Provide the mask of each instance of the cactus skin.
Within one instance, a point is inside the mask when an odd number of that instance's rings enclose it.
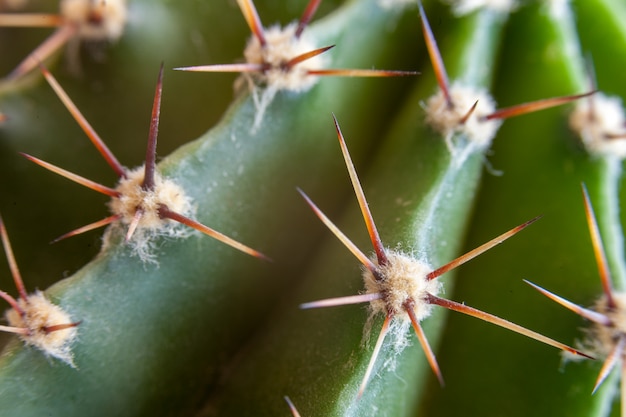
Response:
[[[447,151],[440,144],[411,156],[396,144],[378,144],[392,113],[400,112],[404,94],[384,91],[399,84],[377,81],[327,80],[324,94],[315,91],[299,117],[291,98],[278,98],[273,107],[279,121],[265,132],[276,147],[257,147],[245,187],[210,194],[200,205],[210,207],[200,219],[264,250],[277,261],[269,266],[199,236],[183,243],[165,242],[168,260],[196,255],[206,267],[206,250],[215,253],[231,281],[216,285],[200,267],[188,274],[162,260],[160,270],[137,264],[120,249],[108,251],[79,273],[48,290],[52,299],[70,310],[88,308],[110,311],[111,326],[98,314],[86,314],[81,336],[101,344],[107,358],[100,363],[100,370],[116,363],[145,377],[139,380],[121,372],[113,379],[102,379],[83,365],[79,371],[92,379],[78,389],[62,390],[65,378],[73,378],[71,371],[12,340],[0,363],[0,407],[10,415],[38,415],[55,401],[59,415],[83,414],[77,402],[108,415],[154,415],[155,410],[191,416],[201,403],[209,415],[214,404],[247,403],[249,393],[226,385],[215,392],[210,385],[219,370],[205,361],[222,366],[235,351],[248,362],[264,352],[254,352],[258,334],[281,334],[276,321],[262,319],[275,298],[286,299],[280,308],[291,312],[295,325],[336,330],[339,352],[369,357],[369,351],[357,350],[366,314],[363,309],[346,307],[336,311],[297,312],[298,302],[360,290],[360,279],[344,283],[342,269],[357,277],[355,261],[335,242],[316,251],[315,243],[327,233],[299,199],[294,187],[302,186],[329,215],[353,201],[335,144],[329,114],[333,110],[339,118],[358,166],[367,178],[366,192],[373,208],[393,201],[386,176],[373,181],[378,170],[394,173],[394,158],[415,158],[420,170],[415,177],[395,171],[397,187],[422,197],[447,165]],[[619,184],[607,181],[606,165],[585,155],[567,128],[563,109],[506,122],[496,139],[490,162],[505,173],[503,177],[484,176],[477,193],[473,178],[456,208],[457,224],[436,241],[460,243],[464,222],[472,220],[465,247],[471,248],[516,223],[543,212],[545,218],[522,235],[461,269],[461,279],[450,298],[478,306],[566,342],[582,337],[579,319],[526,288],[520,279],[528,278],[586,306],[601,292],[584,222],[579,187],[582,180],[588,185],[605,234],[612,207],[602,209],[607,190],[617,193]],[[417,345],[403,352],[401,373],[375,378],[369,388],[379,395],[374,405],[394,415],[608,415],[611,388],[617,381],[606,381],[607,392],[589,395],[600,363],[567,364],[561,373],[555,351],[458,315],[433,317],[428,329],[448,386],[438,387]],[[93,235],[51,247],[41,243],[103,214],[101,201],[84,192],[79,201],[91,200],[89,211],[78,213],[69,198],[77,189],[19,160],[14,151],[27,151],[88,176],[95,156],[78,158],[89,145],[46,87],[23,84],[24,92],[3,92],[0,109],[14,121],[31,119],[12,115],[14,105],[26,108],[40,102],[39,118],[20,137],[11,123],[0,128],[1,175],[0,208],[12,231],[23,226],[26,237],[16,236],[16,251],[27,276],[50,274],[38,287],[57,280],[65,269],[76,269],[100,244]],[[85,81],[69,80],[70,93],[79,104],[98,94],[88,118],[96,127],[111,124],[101,133],[107,141],[120,136],[120,159],[132,166],[140,162],[147,130],[153,75],[163,57],[159,48],[144,48],[154,31],[134,31],[135,43],[123,40],[110,53],[107,65],[85,64]],[[536,19],[541,16],[535,3],[522,6],[509,25],[507,35],[494,37],[505,44],[503,58],[499,60],[497,98],[501,106],[586,89],[584,72],[562,65],[568,57],[553,58],[546,51],[563,51],[563,45],[546,42],[550,35]],[[159,153],[165,154],[213,124],[231,96],[230,82],[204,77],[170,73],[166,74]],[[580,0],[574,3],[582,45],[593,54],[600,89],[623,96],[623,7],[618,0]],[[317,380],[294,387],[278,384],[269,388],[278,396],[256,398],[250,409],[253,415],[289,415],[282,395],[289,395],[303,416],[344,412],[340,404],[328,404],[314,389],[332,382],[334,372],[316,369]],[[211,10],[206,4],[175,5],[183,24],[172,26],[182,42],[164,45],[189,45],[190,21],[208,38],[215,38],[216,28],[246,27],[233,4]],[[201,171],[221,175],[226,162],[240,151],[225,140],[230,129],[245,129],[234,120],[252,120],[252,107],[240,98],[213,133],[204,136],[212,149],[206,157],[212,166]],[[201,146],[197,142],[179,150],[165,160],[160,168],[200,194],[200,184],[178,165]],[[308,148],[298,141],[299,161],[269,168],[266,160],[283,160],[280,155],[265,156],[294,142],[294,132],[313,130]],[[338,287],[293,288],[304,269],[309,280],[323,269],[308,264],[328,256],[323,272]],[[374,208],[374,215],[388,245],[404,231],[396,230],[397,207],[388,207],[389,215]],[[427,4],[436,33],[452,32],[456,21],[448,18],[448,8]],[[414,31],[385,52],[403,56],[417,38],[415,9],[406,10]],[[258,171],[271,178],[296,170],[302,176],[259,190]],[[193,48],[183,59],[164,57],[169,67],[205,61],[206,53]],[[305,350],[333,350],[331,342],[285,345],[289,358]],[[432,93],[423,87],[399,117],[415,121],[416,102]],[[113,113],[130,84],[139,90],[120,114]],[[229,303],[205,295],[206,305],[190,307],[184,303],[197,294],[217,294]],[[465,43],[438,38],[447,55],[454,46],[471,52]],[[239,56],[243,43],[229,47],[231,55],[210,60],[228,63]],[[375,47],[353,50],[365,67],[373,64],[368,58]],[[362,220],[347,211],[347,229],[362,230]],[[448,246],[432,262],[449,260],[460,248]],[[163,327],[163,315],[175,316],[194,318]],[[123,313],[127,310],[159,318],[148,323]],[[288,258],[281,254],[305,237],[310,241],[298,244],[298,255]],[[281,21],[300,12],[301,8],[285,4]],[[94,351],[77,346],[77,363],[91,356]],[[240,282],[253,280],[274,286],[240,288]],[[132,58],[137,50],[159,52],[149,59]],[[231,327],[242,333],[227,342],[221,338]],[[283,374],[291,377],[301,371],[285,362]],[[192,360],[175,340],[198,351]],[[43,213],[55,222],[43,228],[37,220]],[[363,368],[344,377],[359,384]],[[34,256],[49,256],[50,262],[28,262]],[[145,355],[138,354],[148,340],[154,341]],[[203,383],[179,386],[177,378]],[[264,247],[267,236],[283,240]],[[141,296],[145,299],[140,308],[130,301]],[[154,359],[160,366],[144,366],[146,358]],[[285,138],[275,138],[271,132],[288,131]],[[475,211],[469,203],[476,193],[479,198]],[[93,92],[96,82],[102,82],[103,93]],[[67,128],[77,138],[70,147]],[[368,243],[363,236],[356,241],[365,249]],[[262,414],[254,404],[269,404]],[[225,304],[247,307],[226,310]],[[479,159],[470,161],[478,173]],[[441,344],[435,334],[445,331]],[[1,280],[11,286],[5,271]],[[215,112],[205,108],[215,101]],[[374,404],[370,397],[362,407]]]
[[[590,306],[602,292],[585,218],[580,188],[581,181],[587,185],[600,222],[603,236],[615,235],[615,220],[610,220],[613,208],[607,194],[615,198],[621,187],[619,180],[607,175],[610,162],[587,155],[567,126],[567,113],[560,108],[530,116],[528,120],[512,120],[502,128],[491,159],[495,167],[505,169],[502,177],[485,177],[472,224],[468,248],[507,224],[499,213],[520,214],[528,210],[543,214],[543,219],[529,232],[530,238],[515,240],[495,264],[481,258],[460,271],[455,293],[469,301],[480,297],[487,301],[494,311],[514,314],[513,320],[536,324],[537,329],[569,342],[585,338],[581,328],[587,324],[577,316],[548,300],[537,299],[537,293],[523,284],[521,279],[527,279],[558,291],[559,295],[575,300],[581,305]],[[442,417],[463,409],[469,414],[518,416],[541,415],[602,416],[619,415],[617,404],[611,405],[618,378],[611,376],[595,394],[590,395],[603,360],[563,363],[561,358],[538,346],[497,335],[491,329],[452,315],[444,335],[441,353],[456,375],[481,375],[472,385],[459,378],[442,390],[431,383],[428,400],[419,411]],[[513,15],[505,43],[511,47],[504,52],[496,92],[511,101],[526,100],[535,88],[555,95],[588,88],[582,53],[567,28],[572,22],[551,19],[542,7],[534,4]],[[600,62],[595,53],[604,49],[597,46],[591,50],[597,70],[599,88],[615,92],[615,79],[600,77]],[[519,36],[531,28],[545,32],[534,38]],[[623,253],[608,253],[611,263],[623,262]],[[581,9],[577,21],[590,26],[593,15],[583,17]],[[476,355],[491,357],[490,367],[476,361]],[[498,395],[483,395],[495,383],[498,387]],[[452,343],[461,337],[472,341],[462,346]],[[585,1],[576,3],[574,10],[589,6]],[[507,299],[495,296],[502,293],[513,295]],[[574,48],[564,48],[568,42],[574,42]],[[615,280],[621,279],[613,267]],[[606,27],[593,19],[595,25]]]
[[[334,109],[349,112],[347,123],[369,118],[384,103],[366,101],[366,97],[388,91],[397,80],[368,81],[327,79],[305,96],[282,94],[276,97],[259,132],[249,133],[255,110],[249,96],[239,97],[219,124],[199,140],[185,145],[160,163],[159,170],[167,177],[174,179],[195,199],[198,220],[242,241],[248,240],[274,259],[274,264],[264,264],[203,236],[193,236],[183,241],[159,241],[159,266],[144,264],[130,255],[119,231],[112,231],[108,245],[88,266],[48,290],[50,298],[82,320],[73,350],[78,371],[46,361],[36,350],[25,348],[15,341],[10,342],[2,358],[0,401],[9,415],[40,415],[43,409],[66,415],[100,415],[174,414],[195,409],[198,397],[214,382],[218,368],[233,353],[272,304],[274,298],[294,282],[290,279],[321,232],[304,220],[309,215],[305,208],[293,210],[300,203],[294,191],[297,184],[326,193],[325,203],[337,206],[347,187],[333,181],[342,167],[328,159],[334,147],[319,142],[328,126],[320,122]],[[372,52],[365,58],[356,47],[332,58],[333,65],[344,67],[404,65],[399,61],[388,60],[384,49],[375,47],[403,37],[403,30],[397,30],[398,11],[381,12],[372,0],[344,7],[334,18],[309,29],[324,42],[333,40],[351,45],[368,45]],[[373,123],[356,129],[364,138],[355,152],[360,158],[377,135]],[[344,31],[367,20],[370,31]],[[326,169],[313,177],[310,173],[321,165]],[[146,98],[146,120],[151,103],[150,94]],[[164,82],[164,96],[168,95],[168,75]],[[162,120],[167,120],[166,106],[162,107]],[[39,401],[28,401],[34,395]]]
[[[392,346],[394,335],[390,335],[377,360],[374,372],[362,397],[356,397],[382,322],[381,316],[373,321],[367,347],[362,346],[368,313],[365,307],[356,305],[315,310],[297,311],[297,305],[302,302],[336,296],[357,294],[363,287],[358,262],[330,235],[297,290],[285,296],[282,305],[275,310],[268,326],[261,328],[246,347],[243,356],[228,373],[223,387],[206,403],[205,416],[278,415],[283,407],[281,392],[287,392],[302,415],[347,416],[375,415],[386,416],[412,416],[428,381],[436,380],[412,331],[408,336],[412,344],[397,354]],[[482,170],[483,155],[475,152],[460,167],[453,159],[440,135],[425,126],[421,102],[438,87],[427,61],[423,77],[418,80],[410,98],[362,178],[366,195],[383,242],[387,247],[410,252],[434,266],[443,265],[457,254]],[[445,38],[442,51],[451,77],[472,85],[487,87],[490,82],[489,71],[480,71],[485,63],[496,59],[498,47],[496,34],[503,28],[507,16],[488,11],[463,19]],[[367,254],[371,244],[364,231],[363,220],[353,200],[338,226]],[[446,315],[443,309],[435,307],[433,314],[422,323],[430,343],[436,348]],[[448,295],[453,283],[448,275],[440,278]],[[346,129],[342,129],[349,145],[358,140]],[[247,401],[239,401],[237,393],[246,392]],[[449,45],[457,46],[464,41],[469,46],[445,49]],[[396,364],[392,368],[381,365],[388,362]],[[313,200],[316,196],[303,187]]]

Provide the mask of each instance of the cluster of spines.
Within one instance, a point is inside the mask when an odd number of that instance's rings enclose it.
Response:
[[[428,342],[420,322],[430,315],[431,306],[436,305],[481,319],[508,329],[571,353],[585,357],[589,356],[573,348],[498,317],[458,302],[442,298],[437,295],[440,287],[434,280],[446,273],[469,261],[516,234],[537,220],[538,216],[500,235],[467,253],[434,270],[423,261],[404,254],[392,252],[385,248],[381,240],[339,126],[335,118],[335,124],[340,145],[349,174],[375,253],[374,260],[367,257],[312,201],[304,192],[300,192],[310,207],[321,220],[354,255],[365,267],[363,277],[366,287],[365,294],[321,300],[302,304],[301,308],[307,309],[370,302],[372,313],[383,313],[385,318],[369,363],[358,392],[359,397],[363,394],[384,340],[390,329],[392,320],[397,319],[410,322],[425,353],[429,364],[443,386],[443,377],[433,351]]]
[[[9,325],[0,325],[0,331],[3,331],[16,334],[25,343],[39,349],[47,355],[57,358],[74,367],[73,356],[71,350],[72,344],[77,334],[76,328],[81,322],[73,322],[68,314],[58,306],[49,301],[43,293],[38,291],[28,295],[16,261],[3,220],[0,216],[0,236],[8,263],[18,294],[17,300],[6,292],[0,290],[0,298],[4,299],[11,307],[6,316]]]
[[[249,44],[260,50],[253,53],[247,54],[248,62],[239,64],[217,64],[175,68],[177,70],[199,72],[231,72],[256,74],[261,77],[262,83],[269,87],[276,83],[277,88],[295,92],[304,91],[311,87],[315,81],[311,78],[318,76],[346,76],[369,77],[382,77],[416,75],[415,71],[407,71],[364,69],[340,69],[316,67],[303,67],[302,78],[291,82],[287,79],[289,73],[296,71],[299,65],[313,59],[335,47],[335,45],[307,49],[308,44],[295,49],[303,48],[296,54],[282,43],[301,43],[303,33],[308,24],[313,17],[322,0],[310,0],[297,24],[285,27],[285,40],[271,42],[268,36],[268,29],[264,28],[255,6],[252,0],[236,0],[252,33],[252,39]],[[266,75],[273,71],[284,74],[275,78],[274,81]]]
[[[501,124],[502,120],[569,103],[584,97],[594,94],[595,90],[580,94],[550,98],[524,103],[501,109],[496,109],[494,101],[490,95],[481,87],[470,85],[464,85],[456,82],[450,83],[446,69],[434,35],[420,0],[418,0],[419,12],[423,34],[439,89],[437,93],[430,97],[426,102],[426,122],[433,130],[442,135],[452,155],[456,166],[460,166],[472,153],[485,151],[490,146]]]
[[[199,231],[250,255],[260,258],[269,259],[263,254],[217,231],[190,218],[187,214],[190,210],[191,205],[183,190],[173,181],[162,177],[158,172],[156,165],[156,150],[163,80],[163,66],[161,66],[155,91],[145,163],[143,167],[133,170],[129,170],[120,164],[117,159],[79,111],[48,70],[44,68],[43,72],[45,77],[95,146],[120,179],[118,185],[114,188],[107,187],[84,178],[27,154],[22,154],[28,159],[49,170],[87,187],[111,197],[110,209],[114,213],[106,218],[67,233],[55,240],[59,240],[120,221],[128,227],[125,237],[126,242],[132,242],[141,257],[149,259],[154,255],[144,246],[150,244],[144,240],[160,235],[176,237],[178,234],[170,228],[170,222],[177,222]],[[139,235],[133,240],[135,234]]]
[[[603,364],[595,382],[592,393],[596,392],[611,372],[621,363],[621,379],[622,399],[626,398],[626,293],[614,289],[606,254],[593,208],[586,188],[583,184],[582,189],[586,217],[603,293],[602,297],[597,300],[593,308],[585,308],[553,293],[529,281],[524,281],[544,295],[591,322],[593,327],[587,332],[588,338],[583,345],[592,350],[594,355],[605,358]],[[626,402],[622,400],[622,416],[626,415]]]
[[[304,31],[317,9],[321,0],[310,0],[298,22],[288,25],[283,28],[278,27],[264,28],[255,6],[252,0],[238,0],[237,2],[252,33],[252,36],[244,52],[246,63],[219,64],[174,68],[177,70],[199,72],[231,72],[242,73],[242,78],[235,85],[247,84],[256,106],[257,111],[252,128],[253,132],[261,125],[266,110],[280,90],[298,94],[307,91],[314,86],[319,76],[378,77],[388,77],[417,75],[414,71],[379,70],[375,69],[347,69],[325,68],[325,62],[321,56],[336,45],[316,47],[303,37]]]

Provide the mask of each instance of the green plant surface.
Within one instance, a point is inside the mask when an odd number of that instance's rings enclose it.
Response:
[[[333,129],[325,122],[332,110],[349,113],[344,119],[362,139],[355,149],[355,158],[360,161],[386,120],[367,116],[381,113],[381,107],[390,112],[401,99],[391,94],[388,100],[369,101],[366,97],[379,95],[384,91],[397,91],[403,80],[340,80],[327,78],[306,95],[277,94],[258,133],[250,134],[255,109],[249,96],[239,98],[216,127],[196,141],[186,145],[162,161],[158,168],[164,175],[177,181],[195,200],[198,220],[268,254],[274,261],[271,265],[249,257],[205,236],[195,235],[183,241],[159,241],[158,267],[131,256],[128,246],[119,243],[123,231],[113,231],[110,244],[92,263],[48,290],[49,296],[82,323],[73,349],[78,370],[45,358],[42,353],[13,340],[3,354],[0,394],[4,412],[10,415],[41,415],[42,410],[54,410],[63,415],[133,415],[155,413],[176,415],[195,406],[198,396],[214,381],[217,367],[236,350],[285,285],[292,285],[293,267],[301,268],[307,253],[322,231],[316,228],[295,192],[296,184],[325,193],[324,204],[337,206],[349,185],[333,181],[343,167],[329,160],[336,148],[319,140]],[[332,58],[333,67],[401,66],[414,60],[391,59],[383,46],[405,37],[398,11],[380,9],[372,0],[348,4],[330,18],[309,29],[322,43],[333,42],[350,46]],[[349,29],[367,22],[367,32]],[[367,45],[367,56],[359,51]],[[164,90],[167,95],[168,83],[166,76]],[[366,126],[358,121],[371,120]],[[168,117],[163,107],[162,118]]]
[[[580,329],[587,324],[578,316],[537,293],[522,282],[525,278],[582,306],[590,306],[602,291],[584,212],[581,183],[587,184],[605,236],[622,232],[613,215],[620,182],[606,173],[611,162],[587,154],[567,125],[567,112],[555,109],[529,116],[527,120],[512,120],[502,128],[491,159],[495,167],[504,169],[503,177],[486,176],[481,189],[467,245],[471,247],[507,224],[500,212],[508,216],[542,214],[542,220],[528,232],[528,239],[517,239],[509,245],[510,251],[502,252],[496,262],[481,258],[460,269],[454,296],[469,302],[479,298],[489,305],[489,311],[505,313],[513,319],[567,343],[585,338]],[[610,414],[612,398],[618,378],[609,378],[595,395],[591,394],[602,361],[563,362],[560,356],[542,346],[496,334],[494,330],[457,316],[450,316],[443,339],[440,355],[456,377],[443,391],[432,383],[428,391],[429,402],[419,411],[434,416],[448,416],[463,408],[468,415],[497,416],[558,415],[571,416],[606,416]],[[535,5],[522,10],[512,18],[505,42],[509,47],[503,55],[496,92],[511,101],[525,100],[537,88],[554,95],[589,88],[575,38],[568,30],[573,22],[567,14],[555,19],[543,6]],[[519,34],[532,30],[543,30],[542,36],[530,38]],[[490,358],[486,365],[474,359],[478,356]],[[489,390],[492,386],[498,386],[497,396]],[[609,256],[622,257],[621,253],[609,252]],[[469,343],[454,343],[460,338]]]
[[[303,416],[618,416],[619,375],[613,373],[594,396],[590,395],[604,358],[564,363],[557,350],[491,325],[438,307],[423,323],[446,384],[440,387],[411,328],[404,333],[410,346],[394,350],[398,334],[389,334],[361,399],[356,396],[383,321],[379,316],[368,322],[369,310],[363,304],[301,311],[299,303],[363,292],[360,262],[320,223],[295,188],[300,187],[368,255],[371,247],[335,138],[331,112],[340,123],[384,245],[412,253],[436,267],[539,214],[543,218],[516,237],[441,278],[445,297],[496,315],[573,346],[583,339],[586,321],[525,285],[524,278],[585,307],[603,293],[584,214],[581,182],[588,187],[617,289],[623,289],[626,276],[620,204],[624,199],[620,160],[589,156],[567,123],[572,105],[506,121],[489,149],[473,150],[467,159],[455,161],[442,137],[423,124],[426,99],[438,89],[424,49],[416,3],[383,7],[384,0],[322,1],[316,20],[307,30],[322,46],[336,44],[326,55],[331,68],[421,69],[423,76],[400,79],[353,79],[325,77],[308,93],[277,93],[257,130],[252,129],[257,110],[248,92],[232,92],[236,74],[193,74],[170,70],[175,67],[239,62],[250,31],[235,0],[130,0],[132,18],[123,39],[108,48],[102,61],[81,50],[82,75],[70,74],[62,52],[45,62],[123,164],[141,165],[148,135],[149,112],[158,66],[166,62],[158,151],[160,173],[177,181],[194,199],[196,219],[268,255],[272,262],[252,258],[198,232],[183,240],[157,240],[156,263],[142,262],[123,241],[125,228],[89,233],[48,247],[49,239],[107,215],[104,199],[28,162],[17,154],[23,151],[110,186],[116,179],[37,71],[15,84],[0,84],[0,152],[0,208],[28,289],[51,287],[45,293],[80,323],[73,347],[75,369],[11,337],[0,358],[0,414],[11,416],[49,415],[70,416],[288,416],[287,394]],[[431,0],[424,4],[451,79],[493,89],[499,108],[548,97],[589,91],[588,61],[593,61],[598,90],[624,97],[623,73],[626,8],[618,0],[522,1],[511,16],[482,9],[465,16],[455,15],[450,5]],[[50,30],[0,29],[0,74],[7,74]],[[257,0],[263,26],[298,18],[308,1]],[[0,258],[0,289],[15,293],[7,262]],[[56,0],[30,1],[29,11],[56,11]]]
[[[401,334],[391,332],[376,362],[373,374],[361,398],[357,395],[382,323],[381,316],[369,323],[367,309],[362,306],[348,306],[298,311],[298,303],[331,297],[351,295],[361,292],[363,285],[358,261],[329,233],[329,237],[308,272],[300,276],[301,284],[296,291],[285,296],[282,304],[241,353],[232,368],[227,369],[221,389],[209,399],[203,414],[207,416],[280,415],[287,411],[282,395],[289,395],[302,415],[347,416],[375,415],[380,416],[412,415],[427,382],[435,379],[417,340],[411,333]],[[424,124],[423,98],[437,89],[433,72],[426,67],[409,101],[367,169],[364,183],[365,193],[385,247],[410,253],[434,267],[443,265],[457,256],[482,169],[483,155],[479,152],[472,155],[460,166],[450,153],[440,135]],[[450,76],[473,86],[489,86],[490,73],[482,70],[496,59],[498,50],[497,34],[506,22],[506,15],[488,10],[461,19],[440,43]],[[354,200],[339,224],[340,228],[365,253],[371,252],[371,243],[366,233],[362,217]],[[436,306],[434,313],[423,324],[430,343],[437,347],[445,313]],[[409,338],[411,346],[396,351],[396,343],[404,337]],[[447,294],[453,285],[448,273],[442,280]],[[348,146],[357,139],[344,128]],[[302,187],[315,202],[317,196]],[[371,333],[364,335],[364,328],[371,325]]]
[[[584,1],[578,0],[573,2],[572,8],[576,15],[576,24],[582,48],[593,59],[598,86],[601,90],[611,94],[616,94],[622,97],[626,94],[626,87],[622,81],[623,73],[619,68],[624,61],[623,46],[626,41],[626,28],[623,23],[626,16],[626,5],[618,0],[600,0]]]

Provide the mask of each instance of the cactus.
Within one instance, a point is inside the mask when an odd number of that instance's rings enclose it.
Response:
[[[185,2],[130,0],[124,34],[105,45],[72,41],[66,51],[39,58],[48,69],[12,70],[47,36],[40,30],[17,28],[0,30],[1,74],[12,74],[0,83],[1,236],[9,262],[0,261],[1,296],[9,302],[6,329],[19,334],[8,338],[0,359],[0,404],[4,415],[199,415],[405,416],[426,415],[619,415],[619,372],[610,373],[592,396],[604,357],[589,347],[581,318],[553,304],[524,283],[524,279],[587,308],[602,294],[593,249],[601,239],[616,290],[623,290],[626,278],[619,202],[624,126],[618,98],[626,95],[621,78],[626,10],[618,0],[514,2],[415,2],[380,0],[269,2]],[[171,181],[189,198],[179,211],[157,204],[155,233],[142,232],[143,202],[127,219],[108,213],[132,172],[112,160],[138,167],[147,164],[136,175]],[[438,268],[424,273],[440,282],[422,296],[436,306],[422,315],[404,298],[397,309],[380,303],[392,289],[378,285],[378,269],[399,252]],[[312,45],[282,63],[251,61],[249,48],[262,48],[269,21],[285,22],[303,15],[296,37],[306,36]],[[36,296],[66,313],[61,321],[33,327],[21,320]],[[474,315],[577,354],[596,356],[598,360],[563,361],[555,349],[458,314],[448,314],[438,305]],[[308,85],[291,89],[270,77],[317,58],[321,67],[302,67]],[[104,185],[104,199],[34,165],[34,161],[68,177],[68,171]],[[585,183],[598,220],[595,246],[590,241],[580,189]],[[110,223],[104,233],[92,230],[49,245],[50,240],[104,217]],[[53,75],[84,116],[70,115],[47,82]],[[26,338],[37,330],[48,336],[68,332],[71,337],[51,350]],[[323,308],[316,300],[346,296],[366,304]],[[56,14],[57,1],[30,1],[25,11]],[[495,247],[522,227],[500,236],[505,230],[537,216],[543,217],[525,231]],[[105,162],[72,117],[84,127],[86,119],[103,142],[88,135],[105,156]],[[79,31],[73,21],[55,17],[63,37]],[[364,293],[359,261],[370,271],[368,293]],[[162,108],[154,83],[162,61]],[[321,223],[316,214],[358,258],[358,262]],[[170,225],[176,219],[210,235]],[[149,180],[138,180],[139,190],[155,189]],[[616,114],[608,128],[597,125],[609,114]],[[157,155],[169,155],[153,165],[158,125]],[[458,90],[470,91],[470,99],[458,98]],[[29,296],[24,289],[49,288]],[[121,179],[116,187],[109,165]],[[2,13],[14,2],[0,2]],[[351,178],[360,204],[355,205]],[[565,106],[533,112],[559,103]],[[190,73],[200,68],[214,73]]]

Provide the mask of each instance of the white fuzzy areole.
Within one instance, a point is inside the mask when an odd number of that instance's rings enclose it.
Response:
[[[248,42],[244,52],[247,63],[264,65],[268,68],[261,72],[245,73],[235,83],[235,89],[247,83],[251,92],[257,110],[252,127],[253,133],[260,127],[266,110],[273,100],[278,91],[282,90],[297,93],[305,92],[315,85],[319,77],[308,74],[308,70],[322,69],[326,61],[323,56],[318,55],[297,64],[287,69],[284,65],[297,56],[313,51],[317,48],[302,34],[299,38],[295,36],[297,24],[293,23],[285,27],[275,26],[263,30],[266,43],[263,48],[257,37],[253,35]],[[259,86],[264,88],[258,90]]]
[[[406,322],[410,322],[410,318],[406,312],[405,305],[407,301],[413,300],[413,307],[417,320],[420,321],[431,315],[432,305],[424,301],[427,294],[436,295],[440,292],[442,285],[437,279],[427,279],[426,275],[432,271],[431,267],[424,262],[402,253],[394,251],[387,251],[388,264],[379,267],[378,271],[381,279],[377,280],[369,269],[364,270],[363,277],[367,293],[383,293],[383,298],[369,302],[373,314],[382,313],[386,315],[390,314]]]
[[[42,292],[37,291],[25,300],[21,298],[17,300],[19,306],[24,312],[23,316],[13,309],[8,310],[5,315],[10,326],[29,330],[29,335],[18,334],[19,338],[27,344],[36,347],[47,355],[59,359],[75,368],[71,347],[78,334],[77,327],[73,327],[46,333],[45,328],[58,325],[71,324],[72,320],[69,314],[56,305],[51,303]]]
[[[185,215],[191,212],[192,208],[190,200],[186,195],[183,189],[170,179],[165,179],[155,171],[154,189],[150,190],[143,189],[144,174],[145,168],[141,166],[127,173],[126,178],[122,178],[115,189],[120,193],[120,197],[114,198],[110,201],[109,206],[112,213],[121,216],[121,222],[125,224],[131,224],[138,209],[142,209],[143,213],[137,229],[160,229],[173,222],[168,219],[161,219],[158,211],[161,205],[165,205],[172,211]]]
[[[193,217],[194,209],[190,199],[181,187],[171,180],[164,178],[156,171],[154,180],[155,184],[154,190],[144,190],[142,186],[145,168],[141,166],[127,173],[126,178],[122,178],[115,189],[120,192],[122,196],[112,198],[108,205],[113,214],[121,216],[119,223],[128,227],[133,221],[138,209],[142,209],[143,213],[135,231],[129,243],[135,255],[145,262],[158,263],[154,251],[155,247],[153,242],[154,238],[161,236],[168,238],[183,238],[188,236],[192,233],[191,229],[175,221],[168,219],[162,219],[159,215],[159,208],[164,204],[169,210],[188,217]],[[106,234],[104,245],[108,242],[108,234]]]
[[[480,150],[489,147],[501,124],[502,120],[487,120],[483,118],[495,111],[495,103],[491,96],[483,89],[454,84],[448,89],[454,106],[449,106],[441,89],[427,100],[425,109],[426,113],[426,123],[434,130],[443,136],[450,150],[454,153],[457,147],[469,146],[473,149]],[[476,108],[467,120],[463,124],[459,123],[477,101]]]
[[[115,41],[119,39],[123,33],[127,18],[127,9],[126,0],[62,0],[60,6],[61,14],[65,19],[78,25],[78,35],[81,39],[95,41]]]
[[[318,77],[309,75],[306,70],[321,69],[325,60],[319,55],[304,61],[288,69],[284,65],[293,58],[316,49],[314,45],[303,35],[298,38],[294,35],[298,25],[293,23],[285,27],[275,26],[263,30],[267,45],[262,47],[257,37],[253,35],[245,48],[244,55],[248,63],[266,65],[268,69],[260,73],[255,73],[254,78],[256,82],[277,90],[285,90],[295,92],[302,92],[311,88],[316,82]]]
[[[472,13],[481,9],[487,9],[502,13],[511,13],[518,5],[516,0],[446,0],[452,6],[453,12],[456,16],[461,16]]]
[[[611,138],[611,135],[626,134],[626,120],[620,98],[607,96],[601,93],[597,93],[588,99],[578,101],[569,119],[570,128],[581,137],[584,146],[590,154],[600,156],[614,156],[622,159],[626,157],[626,138]]]
[[[590,348],[594,354],[605,358],[614,348],[620,338],[626,336],[626,293],[622,292],[615,292],[613,296],[616,307],[613,309],[608,308],[606,296],[602,296],[594,305],[593,310],[605,316],[611,320],[614,325],[608,326],[597,323],[594,323],[588,332],[588,337],[584,344]]]

